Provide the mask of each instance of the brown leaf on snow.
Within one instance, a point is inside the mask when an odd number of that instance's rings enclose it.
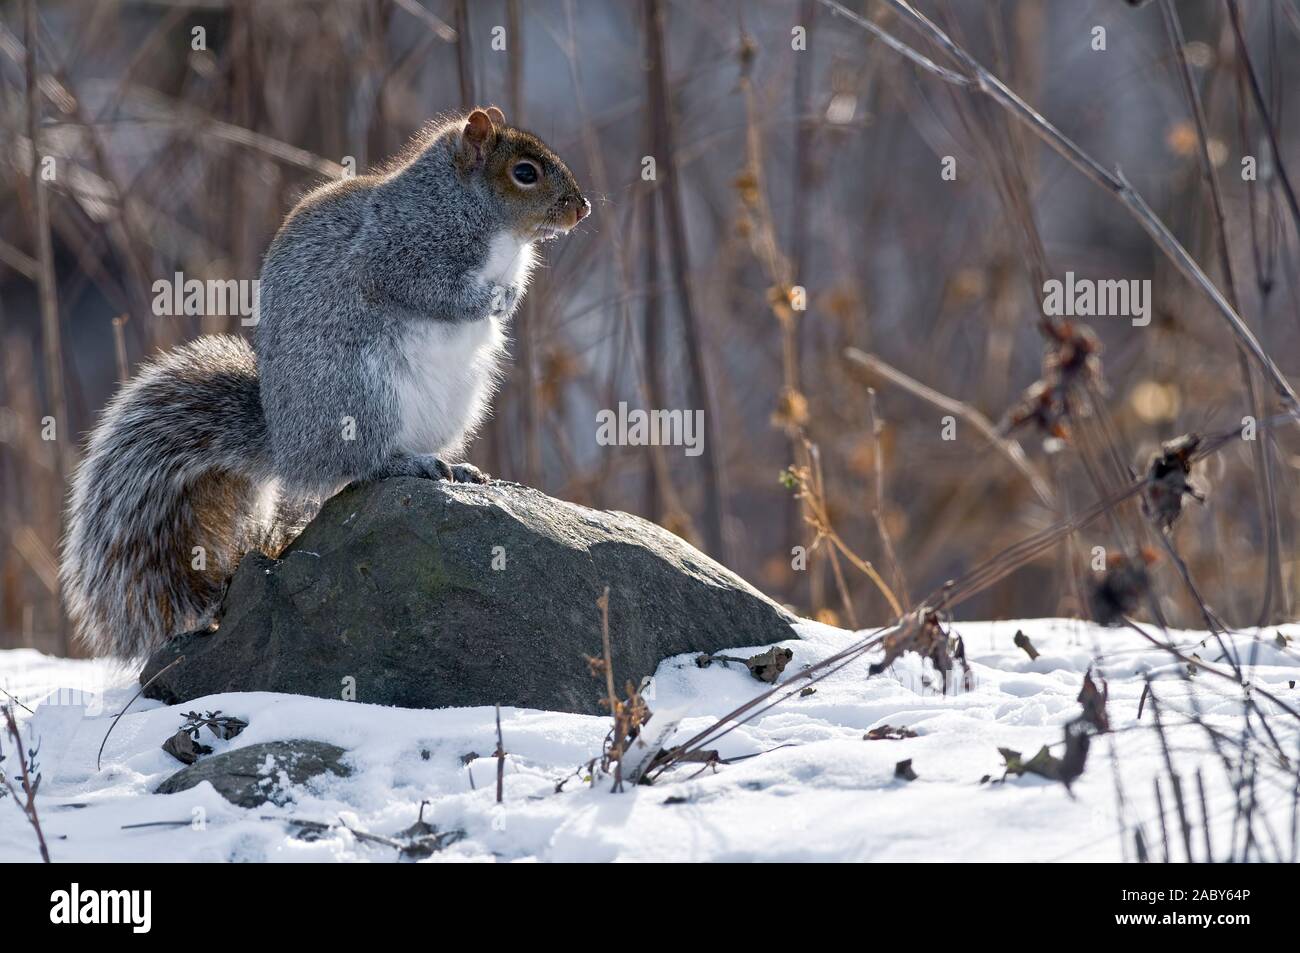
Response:
[[[930,661],[943,678],[943,692],[947,692],[950,673],[956,661],[963,669],[965,687],[970,688],[970,670],[965,654],[964,644],[959,636],[953,636],[943,628],[938,613],[923,606],[906,618],[898,629],[883,638],[884,657],[869,667],[869,675],[876,675],[883,671],[905,652],[915,652]]]
[[[715,662],[745,664],[754,678],[770,683],[774,683],[792,658],[794,653],[791,649],[774,646],[766,651],[745,659],[719,654],[712,655],[705,653],[696,657],[695,663],[699,668],[707,668]]]
[[[1108,687],[1103,680],[1102,689],[1098,688],[1092,677],[1091,669],[1085,675],[1083,685],[1077,700],[1083,708],[1082,719],[1099,732],[1109,731],[1109,724],[1106,709],[1108,698]]]
[[[1028,772],[1051,780],[1063,781],[1064,765],[1063,760],[1052,755],[1048,746],[1044,744],[1032,758],[1025,760],[1020,752],[1007,748],[998,748],[1005,761],[1004,780],[1007,775],[1022,776]]]
[[[213,750],[210,746],[199,743],[187,730],[180,729],[162,745],[162,749],[186,765],[193,765],[201,755],[211,754]]]
[[[1085,674],[1078,700],[1083,710],[1079,716],[1065,725],[1064,754],[1059,758],[1051,754],[1048,746],[1044,745],[1032,758],[1024,760],[1020,752],[1007,748],[998,748],[1004,759],[1006,768],[1003,779],[1012,774],[1019,776],[1030,773],[1063,783],[1068,790],[1073,781],[1083,774],[1086,764],[1092,732],[1104,733],[1110,730],[1107,713],[1108,687],[1103,679],[1100,689],[1090,670]],[[1139,703],[1139,718],[1142,711]]]
[[[791,649],[774,646],[765,652],[748,658],[745,662],[751,673],[758,680],[774,684],[792,658],[794,653]]]
[[[1018,629],[1013,639],[1013,644],[1024,651],[1029,656],[1030,660],[1036,660],[1040,654],[1028,637],[1023,631]]]
[[[917,737],[917,732],[909,728],[885,724],[870,730],[863,736],[864,740],[899,740]]]

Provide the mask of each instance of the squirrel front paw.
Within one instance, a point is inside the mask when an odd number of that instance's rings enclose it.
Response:
[[[519,290],[512,286],[504,286],[494,284],[491,289],[491,314],[495,317],[505,317],[512,313],[519,300]]]

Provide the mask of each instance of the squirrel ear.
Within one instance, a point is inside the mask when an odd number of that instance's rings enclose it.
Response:
[[[486,114],[495,126],[506,126],[506,119],[502,110],[495,106],[489,106],[486,110]]]
[[[475,109],[468,117],[462,132],[461,152],[469,165],[473,166],[481,163],[488,145],[495,132],[492,121],[487,112]]]

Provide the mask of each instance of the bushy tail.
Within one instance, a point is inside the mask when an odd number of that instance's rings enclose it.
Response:
[[[276,486],[260,397],[255,356],[247,342],[232,336],[204,336],[149,363],[112,399],[91,436],[86,455],[73,477],[61,571],[64,598],[80,638],[96,653],[136,658],[160,646],[173,635],[197,628],[209,621],[225,582],[247,549],[266,544],[275,531]]]

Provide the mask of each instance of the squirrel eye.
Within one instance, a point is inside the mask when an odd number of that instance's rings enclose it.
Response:
[[[522,187],[529,188],[537,184],[540,178],[540,171],[535,163],[526,160],[516,163],[511,171],[514,182]]]

